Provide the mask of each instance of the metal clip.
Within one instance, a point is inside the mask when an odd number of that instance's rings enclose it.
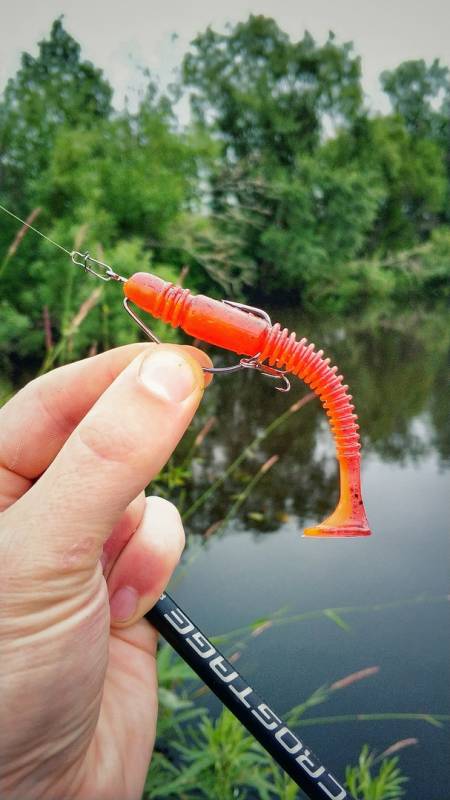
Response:
[[[90,255],[87,251],[84,255],[78,251],[72,251],[70,255],[73,263],[83,268],[87,272],[106,282],[112,280],[126,282],[125,278],[117,274],[110,266],[105,263],[90,256]],[[102,270],[98,271],[89,265],[89,263],[96,265]],[[77,260],[78,258],[82,260]]]

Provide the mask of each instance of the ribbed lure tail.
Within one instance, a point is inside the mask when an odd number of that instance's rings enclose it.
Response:
[[[246,356],[258,356],[258,360],[287,371],[301,378],[318,396],[330,420],[330,426],[335,441],[337,458],[340,466],[340,499],[334,512],[319,525],[305,530],[305,536],[338,537],[365,536],[370,534],[361,493],[360,478],[360,446],[357,419],[348,389],[336,367],[330,367],[330,360],[305,339],[297,340],[294,334],[276,324],[271,326],[265,320],[231,306],[201,295],[194,296],[188,291],[147,273],[137,273],[124,283],[124,292],[127,298],[152,315],[176,327],[180,327],[190,336]]]
[[[337,374],[337,366],[330,367],[330,358],[323,358],[323,350],[316,351],[313,344],[309,344],[305,338],[297,342],[295,333],[289,334],[287,329],[282,330],[276,323],[271,329],[261,356],[261,360],[267,360],[269,364],[282,368],[302,379],[318,396],[330,420],[330,427],[335,441],[337,458],[340,466],[340,499],[334,512],[319,525],[305,530],[305,536],[366,536],[371,534],[368,524],[361,493],[360,476],[360,444],[357,420],[351,395],[348,394],[348,386],[343,384],[343,376]]]

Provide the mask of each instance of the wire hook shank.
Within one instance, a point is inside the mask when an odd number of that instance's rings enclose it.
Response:
[[[275,388],[282,392],[288,392],[291,387],[285,371],[262,363],[258,360],[260,355],[259,353],[250,358],[241,358],[238,363],[229,367],[225,367],[203,368],[203,371],[212,374],[232,374],[244,369],[253,369],[272,379],[281,381],[282,385]],[[125,297],[123,301],[123,306],[135,323],[151,341],[160,344],[160,340],[131,307],[129,298]],[[223,302],[262,317],[271,325],[270,318],[266,312],[231,301],[223,301]],[[111,278],[103,278],[103,280],[107,280]]]

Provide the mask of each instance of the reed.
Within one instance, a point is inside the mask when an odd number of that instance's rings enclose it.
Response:
[[[289,419],[294,414],[310,402],[315,399],[315,395],[312,392],[307,394],[291,405],[287,410],[277,417],[267,426],[255,436],[253,440],[243,449],[239,455],[227,468],[190,506],[182,515],[183,522],[188,521],[226,481],[238,468],[247,457],[252,454],[258,445],[269,436],[275,430]]]
[[[29,214],[24,223],[18,231],[14,239],[9,247],[5,256],[0,266],[0,277],[2,276],[9,262],[15,255],[22,241],[29,230],[29,226],[31,226],[42,211],[42,207],[37,207]]]
[[[264,476],[276,463],[279,459],[279,455],[273,455],[264,462],[242,491],[240,492],[224,518],[208,528],[204,535],[205,539],[210,538],[213,533],[215,534],[224,530],[231,521],[236,515],[251,493],[256,486]]]
[[[62,333],[60,340],[49,350],[48,350],[39,373],[42,374],[51,369],[64,351],[67,345],[77,332],[88,315],[97,304],[101,298],[103,293],[103,287],[97,286],[85,301],[84,300]]]
[[[163,645],[158,656],[158,667],[160,690],[160,719],[157,742],[151,768],[147,778],[145,797],[149,800],[161,798],[190,800],[196,798],[231,800],[236,797],[247,800],[257,797],[263,800],[299,800],[300,794],[297,786],[275,763],[234,717],[225,709],[214,719],[196,702],[209,691],[199,685],[199,680],[167,645]],[[397,739],[378,754],[366,744],[362,748],[355,763],[347,766],[345,772],[347,787],[357,800],[396,800],[404,795],[403,788],[408,780],[399,767],[398,752],[418,744],[417,736],[402,739]],[[369,666],[319,688],[287,714],[297,727],[364,721],[421,721],[438,727],[449,719],[449,715],[435,714],[387,712],[383,713],[314,717],[308,716],[310,709],[328,700],[334,691],[345,691],[362,680],[376,678],[379,670],[378,666]],[[235,650],[235,658],[242,654]]]

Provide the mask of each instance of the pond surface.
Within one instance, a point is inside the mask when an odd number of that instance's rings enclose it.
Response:
[[[336,506],[338,484],[334,448],[324,413],[316,399],[291,415],[264,439],[263,429],[308,391],[294,378],[290,394],[275,393],[272,382],[259,375],[241,374],[216,379],[207,392],[194,434],[213,416],[217,420],[195,453],[191,474],[184,475],[183,486],[170,494],[185,510],[216,480],[251,441],[260,439],[238,468],[186,523],[190,538],[185,561],[171,587],[175,598],[209,635],[230,632],[278,612],[278,618],[255,637],[242,633],[225,646],[226,653],[239,651],[238,669],[281,715],[310,696],[314,689],[368,667],[380,667],[377,673],[334,693],[327,702],[307,710],[305,719],[372,714],[449,714],[448,536],[450,435],[447,396],[448,323],[443,313],[415,308],[318,323],[286,310],[272,316],[313,341],[337,362],[349,384],[360,420],[363,445],[363,492],[373,537],[352,540],[318,540],[301,538],[303,527],[323,519]],[[408,800],[447,800],[450,796],[449,723],[440,728],[420,719],[396,719],[333,721],[299,729],[307,743],[342,777],[345,764],[355,763],[364,742],[381,752],[396,741],[415,737],[419,743],[400,752],[400,764],[410,779],[406,793]],[[214,524],[223,519],[259,468],[275,454],[279,457],[222,529],[214,533]],[[285,622],[286,617],[337,607],[351,610],[306,616],[304,620]],[[175,458],[179,465],[192,443],[192,433]],[[214,698],[204,699],[214,711],[219,707]]]

